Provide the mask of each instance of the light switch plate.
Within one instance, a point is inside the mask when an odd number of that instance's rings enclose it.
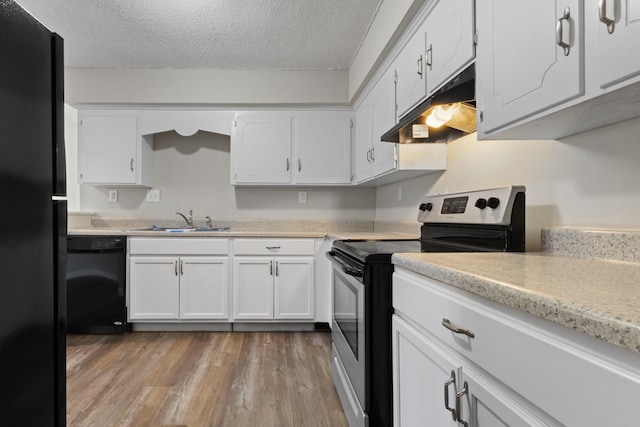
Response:
[[[307,192],[299,192],[299,203],[307,203]]]
[[[118,196],[118,191],[114,189],[109,189],[108,196],[108,201],[111,202],[117,202]]]
[[[147,192],[146,201],[152,203],[159,203],[160,201],[160,190],[158,189],[149,189]]]

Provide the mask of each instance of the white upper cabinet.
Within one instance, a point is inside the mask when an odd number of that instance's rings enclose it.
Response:
[[[438,3],[428,17],[426,23],[426,38],[425,69],[427,85],[427,96],[431,95],[443,85],[473,61],[475,57],[474,35],[475,31],[474,18],[474,0],[445,0]]]
[[[581,22],[583,2],[576,0],[534,2],[525,0],[486,0],[478,3],[476,20],[478,31],[477,64],[477,102],[479,113],[479,133],[487,134],[513,122],[583,94],[584,90]],[[568,47],[564,48],[557,43],[559,30]],[[564,18],[567,8],[570,16]]]
[[[477,3],[477,79],[478,139],[557,139],[640,116],[640,50],[636,46],[640,37],[640,0],[592,0],[585,2],[574,0],[533,2],[522,0],[489,0]]]
[[[291,116],[280,113],[266,112],[262,113],[240,113],[235,117],[231,143],[232,183],[254,183],[289,184],[291,180]]]
[[[397,97],[398,117],[402,117],[426,97],[432,94],[473,61],[475,57],[474,38],[474,0],[445,0],[434,2],[427,2],[428,14],[399,53],[394,63],[397,74]]]
[[[122,110],[80,110],[78,124],[78,159],[79,183],[86,185],[130,185],[151,186],[152,172],[152,136],[142,136],[140,132],[140,113],[136,111]]]
[[[354,179],[357,184],[371,178],[372,174],[372,170],[371,153],[373,140],[372,127],[372,105],[373,103],[371,93],[363,101],[356,110],[355,115],[355,131],[354,154]]]
[[[394,81],[395,73],[394,69],[389,69],[372,90],[370,96],[372,99],[372,131],[371,129],[372,137],[371,152],[370,156],[371,160],[371,175],[375,177],[393,170],[397,167],[397,148],[396,144],[381,141],[381,136],[395,125],[396,121],[395,85]]]
[[[282,185],[293,184],[316,185],[349,184],[351,180],[351,112],[306,112],[245,112],[236,114],[231,139],[231,182],[235,185]]]
[[[407,44],[403,47],[395,61],[395,68],[397,75],[396,97],[398,112],[398,116],[402,117],[421,101],[426,95],[425,62],[425,55],[426,23],[418,28]]]
[[[295,161],[294,179],[296,184],[349,184],[351,180],[350,154],[351,148],[351,115],[337,114],[297,113],[293,119],[293,134]]]
[[[601,88],[605,89],[615,84],[636,76],[640,75],[640,50],[637,45],[640,40],[640,1],[636,0],[621,1],[617,0],[601,0],[599,4],[598,47],[599,82]]]

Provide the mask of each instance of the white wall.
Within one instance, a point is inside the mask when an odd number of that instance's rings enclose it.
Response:
[[[161,203],[146,203],[146,189],[118,187],[118,202],[108,202],[108,187],[81,186],[80,204],[82,211],[94,211],[107,218],[175,218],[173,211],[186,211],[193,209],[196,220],[208,215],[215,219],[295,219],[328,220],[344,219],[373,220],[375,208],[375,189],[344,188],[313,188],[234,187],[230,185],[230,137],[201,131],[190,137],[183,137],[171,131],[155,135],[153,152],[154,160],[154,188],[161,189]],[[307,204],[299,204],[298,191],[307,191]]]
[[[175,104],[200,105],[307,104],[321,104],[344,105],[348,103],[347,96],[348,70],[228,70],[206,69],[103,69],[65,68],[65,100],[69,105],[90,104]]]
[[[555,141],[477,141],[474,134],[448,144],[448,167],[446,172],[413,179],[379,188],[376,194],[376,220],[416,220],[418,201],[426,195],[442,192],[453,192],[521,183],[527,187],[527,237],[529,250],[539,248],[539,228],[555,225],[612,228],[640,228],[640,131],[640,118]],[[397,201],[397,188],[403,186],[403,201]]]

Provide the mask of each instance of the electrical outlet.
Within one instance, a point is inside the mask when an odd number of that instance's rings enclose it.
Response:
[[[403,197],[403,188],[402,186],[398,186],[397,189],[397,199],[398,201],[402,201]]]
[[[108,196],[108,201],[111,202],[117,202],[118,198],[118,191],[114,189],[109,189]]]
[[[147,189],[146,201],[152,203],[159,203],[160,201],[160,190],[158,189],[149,189],[148,191]]]
[[[307,203],[307,192],[299,192],[299,203]]]

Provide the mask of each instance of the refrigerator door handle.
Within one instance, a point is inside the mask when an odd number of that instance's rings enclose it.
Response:
[[[67,196],[63,196],[53,195],[51,197],[53,201],[68,201],[68,197]]]

